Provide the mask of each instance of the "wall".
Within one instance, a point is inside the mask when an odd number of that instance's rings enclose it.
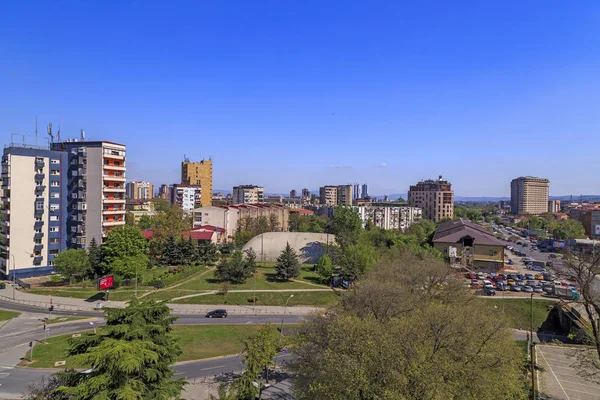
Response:
[[[325,253],[328,244],[335,245],[335,235],[330,234],[318,233],[282,232],[269,232],[254,237],[241,249],[245,251],[251,248],[255,251],[258,261],[275,262],[288,243],[297,253],[302,263],[316,263],[321,255]]]
[[[95,147],[87,147],[87,162],[86,166],[87,170],[86,201],[87,206],[85,227],[86,231],[86,244],[89,244],[94,236],[97,243],[102,243],[102,230],[103,186],[103,150],[101,146]]]

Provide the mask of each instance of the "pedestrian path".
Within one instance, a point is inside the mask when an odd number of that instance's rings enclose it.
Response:
[[[52,305],[55,310],[68,311],[91,311],[106,307],[113,308],[125,308],[128,303],[119,301],[89,301],[82,299],[64,297],[48,296],[33,294],[17,290],[14,293],[14,300],[12,288],[8,287],[4,289],[0,289],[0,302],[7,302],[17,304],[27,305],[47,309]],[[229,313],[244,314],[284,314],[287,308],[283,306],[235,306],[213,305],[178,304],[168,304],[174,314],[202,314],[215,309],[226,309]],[[287,313],[302,315],[310,314],[321,309],[316,307],[296,306],[290,305],[287,309]],[[289,292],[323,290],[331,290],[329,289],[296,289]],[[252,289],[247,292],[253,292]]]
[[[333,290],[329,288],[323,288],[319,289],[284,289],[276,290],[264,289],[254,290],[250,289],[242,290],[230,290],[226,293],[269,293],[292,292],[290,293],[299,292],[330,292]],[[183,296],[172,298],[171,301],[173,301],[190,298],[201,296],[212,295],[223,293],[220,291],[205,291],[207,292],[195,293]]]

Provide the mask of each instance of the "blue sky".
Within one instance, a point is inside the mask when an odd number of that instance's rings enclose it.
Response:
[[[214,189],[228,189],[237,184],[262,184],[269,193],[330,184],[368,182],[372,194],[405,193],[412,182],[442,174],[452,182],[457,196],[508,196],[511,178],[525,174],[550,178],[552,195],[600,194],[600,177],[597,164],[600,135],[600,5],[597,1],[410,1],[158,1],[54,1],[0,2],[0,135],[7,144],[11,132],[33,134],[36,114],[42,131],[46,123],[61,124],[61,137],[76,136],[82,127],[90,138],[122,142],[128,145],[128,178],[175,184],[184,154],[193,159],[212,157],[214,164]]]

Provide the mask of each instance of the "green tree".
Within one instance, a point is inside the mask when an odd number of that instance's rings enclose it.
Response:
[[[173,205],[165,211],[158,214],[153,217],[153,237],[161,238],[165,238],[171,235],[178,237],[186,230],[191,229],[191,223],[188,216],[186,216],[184,212],[180,207]]]
[[[194,262],[197,254],[196,250],[196,246],[191,236],[186,240],[182,238],[179,243],[179,247],[182,254],[182,259],[183,263],[188,265]]]
[[[258,382],[261,372],[264,372],[266,383],[268,383],[268,376],[269,368],[275,365],[274,358],[281,349],[281,342],[280,337],[276,329],[270,324],[266,324],[253,335],[244,341],[243,361],[246,365],[243,374],[235,383],[238,390],[239,399],[254,399],[258,392],[258,387],[257,389],[252,382]]]
[[[218,260],[217,248],[215,244],[209,241],[202,241],[198,243],[196,250],[196,256],[198,261],[203,264],[212,264]]]
[[[125,225],[114,229],[108,234],[106,242],[101,248],[102,252],[102,264],[104,272],[115,272],[116,270],[125,271],[131,271],[133,268],[125,266],[128,263],[133,263],[134,267],[143,268],[149,266],[149,260],[147,256],[148,250],[148,243],[138,228]],[[130,276],[129,272],[126,273]]]
[[[174,371],[171,366],[182,352],[178,343],[171,333],[174,320],[166,304],[151,301],[143,302],[133,298],[126,308],[107,309],[105,313],[106,325],[99,334],[87,334],[80,337],[70,339],[69,353],[79,365],[90,365],[90,371],[78,384],[61,386],[59,390],[75,399],[85,400],[100,399],[110,399],[133,400],[179,398],[185,382],[184,378],[174,379]],[[66,377],[83,375],[76,372],[66,373]]]
[[[141,216],[137,225],[141,230],[147,230],[152,228],[154,223],[153,219],[151,216],[147,215],[142,215],[144,216]]]
[[[54,260],[56,271],[69,279],[69,282],[82,280],[82,279],[90,274],[92,270],[90,264],[86,251],[82,249],[69,249],[57,255]]]
[[[153,198],[151,201],[153,205],[155,211],[162,212],[166,212],[170,207],[169,203],[167,200],[160,198]]]
[[[274,232],[279,230],[279,222],[276,214],[270,214],[268,219],[269,231]]]
[[[130,212],[126,212],[125,217],[125,221],[126,225],[131,226],[135,226],[135,219],[134,215]]]
[[[93,277],[98,277],[103,275],[102,260],[102,250],[98,245],[94,236],[92,239],[88,248],[88,258],[91,269]]]
[[[358,241],[362,227],[362,222],[357,211],[349,207],[341,206],[337,206],[334,211],[334,215],[332,223],[332,228],[333,232],[336,236],[337,243],[344,249],[349,246],[356,243]]]
[[[551,222],[549,226],[549,230],[554,238],[558,240],[564,240],[581,238],[585,238],[585,230],[583,226],[579,221],[572,219],[565,220],[556,220]]]
[[[323,282],[328,282],[331,278],[333,271],[333,265],[330,257],[326,253],[319,258],[317,265],[317,272],[322,279]]]
[[[342,270],[342,276],[349,281],[353,281],[359,278],[373,266],[377,258],[376,252],[373,246],[362,243],[350,246],[345,250],[343,251],[340,263],[340,266]]]
[[[479,303],[463,288],[460,280],[451,278],[450,269],[442,262],[428,256],[418,255],[406,250],[398,249],[387,253],[365,277],[356,283],[355,289],[349,293],[323,317],[305,320],[300,328],[292,348],[295,356],[291,364],[294,374],[294,388],[298,398],[330,399],[334,400],[357,399],[523,399],[527,398],[522,369],[522,354],[511,338],[511,333],[502,314],[493,313],[481,314]]]
[[[137,275],[148,268],[149,264],[149,261],[147,257],[137,256],[125,256],[116,259],[115,258],[111,264],[111,272],[125,279],[133,279]]]
[[[248,268],[252,270],[253,271],[255,271],[257,266],[256,261],[257,256],[255,252],[252,248],[249,248],[247,252],[246,253],[246,261]]]
[[[286,280],[296,277],[300,275],[300,264],[298,256],[293,248],[289,245],[289,241],[285,248],[277,259],[277,262],[275,266],[276,274],[279,279]]]
[[[411,224],[406,232],[410,235],[413,235],[419,243],[422,243],[426,238],[426,236],[424,228],[419,224]]]
[[[179,244],[182,242],[178,242],[172,234],[167,237],[164,245],[161,259],[164,265],[181,265],[183,261],[183,254]]]
[[[468,219],[474,222],[475,222],[479,221],[483,219],[483,216],[481,210],[477,209],[468,209],[466,213],[467,220]]]
[[[222,259],[214,273],[216,278],[222,281],[228,281],[234,284],[240,284],[245,282],[254,273],[255,269],[245,260],[241,251],[234,251],[230,259]]]
[[[239,248],[243,247],[249,241],[255,236],[251,231],[243,230],[236,233],[234,239],[235,245]]]

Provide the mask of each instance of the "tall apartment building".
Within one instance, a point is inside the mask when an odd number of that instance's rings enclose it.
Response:
[[[211,159],[207,160],[202,160],[199,162],[191,162],[186,158],[181,165],[181,184],[186,185],[202,186],[201,207],[212,206],[212,200],[213,184],[212,180],[213,172],[213,163]]]
[[[547,179],[527,176],[518,178],[511,180],[511,214],[525,215],[527,214],[534,215],[542,214],[548,212],[549,180]]]
[[[369,197],[368,189],[368,185],[365,183],[366,184],[362,184],[361,189],[361,198],[364,198]]]
[[[354,207],[357,211],[365,227],[369,221],[375,226],[385,229],[391,229],[404,231],[414,223],[418,223],[422,217],[422,211],[419,207],[400,206],[388,204],[373,204],[362,206]]]
[[[548,203],[548,212],[551,213],[557,213],[561,212],[561,201],[559,200],[549,200]]]
[[[353,187],[353,200],[361,199],[362,197],[362,187],[360,184],[356,183]]]
[[[423,217],[434,221],[438,221],[445,218],[453,218],[454,194],[451,188],[451,183],[442,179],[441,174],[436,181],[431,179],[419,182],[415,185],[411,185],[408,194],[408,202],[410,206],[422,208]]]
[[[170,194],[170,189],[169,185],[165,184],[162,184],[159,189],[158,193],[158,197],[162,199],[169,200]]]
[[[328,185],[320,188],[320,204],[327,205],[346,205],[351,206],[353,198],[353,185],[342,185],[336,186]]]
[[[154,188],[153,184],[149,182],[139,181],[133,181],[126,184],[126,195],[127,199],[139,200],[137,199],[149,200],[153,198],[154,194]]]
[[[303,190],[302,188],[302,198],[306,199],[310,199],[311,197],[311,193],[309,189],[308,188],[304,188]]]
[[[196,208],[201,207],[201,197],[202,191],[201,186],[195,185],[185,185],[175,184],[171,186],[170,199],[170,203],[177,205],[187,212],[194,210]]]
[[[297,191],[294,189],[293,188],[290,192],[290,193],[289,197],[292,198],[298,197],[297,196]]]
[[[264,188],[259,186],[251,185],[242,185],[233,187],[232,198],[233,205],[240,204],[249,204],[264,203]]]
[[[66,198],[63,194],[66,190],[68,161],[65,152],[47,150],[48,147],[17,144],[13,143],[3,151],[2,164],[0,239],[0,272],[6,277],[24,277],[47,274],[52,271],[53,260],[56,255],[67,248],[66,223],[68,217]]]
[[[51,143],[52,150],[66,153],[68,169],[66,191],[62,193],[67,196],[67,211],[68,215],[66,236],[68,248],[86,248],[93,238],[100,244],[104,242],[109,231],[115,227],[125,225],[125,215],[126,145],[105,141],[88,141],[72,139],[65,142]]]

